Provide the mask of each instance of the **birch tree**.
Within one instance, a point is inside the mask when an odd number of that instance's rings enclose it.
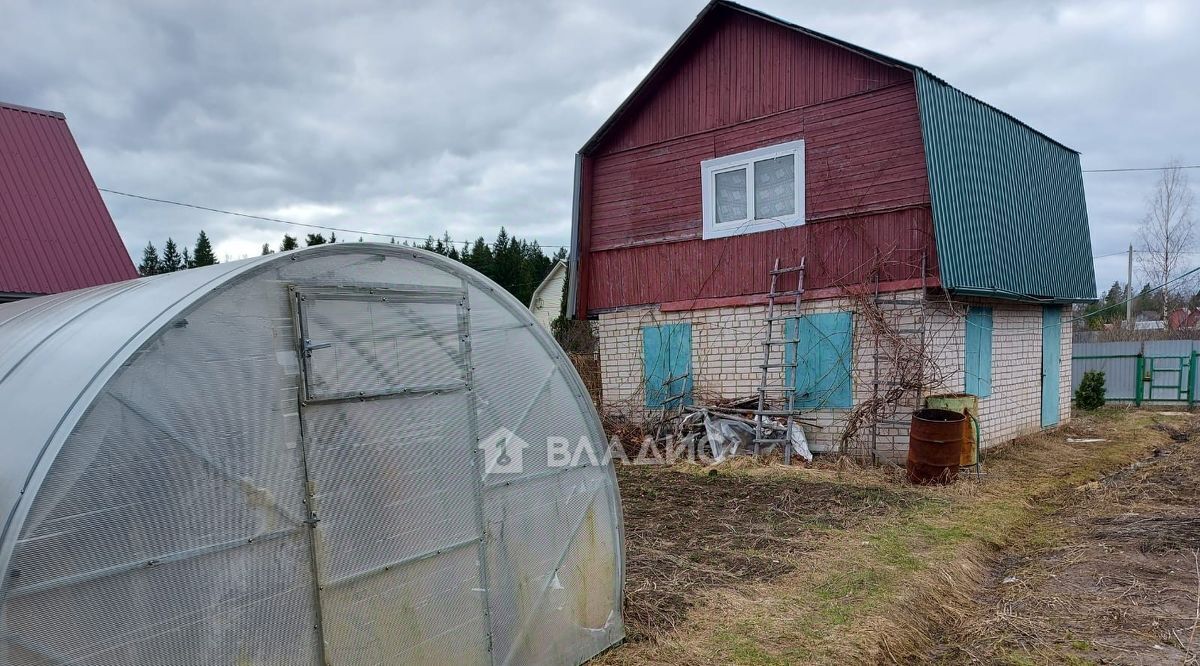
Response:
[[[1186,256],[1194,246],[1193,194],[1187,174],[1178,161],[1174,159],[1168,168],[1161,171],[1154,190],[1147,200],[1147,212],[1138,233],[1142,249],[1138,256],[1139,270],[1151,285],[1158,286],[1178,277],[1185,269]],[[1167,320],[1168,298],[1160,298],[1163,320]]]

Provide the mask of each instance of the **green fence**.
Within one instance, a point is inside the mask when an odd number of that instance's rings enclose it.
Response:
[[[1105,371],[1106,396],[1109,401],[1130,401],[1137,405],[1145,403],[1169,403],[1194,405],[1197,379],[1197,351],[1192,351],[1187,356],[1162,355],[1148,356],[1142,353],[1132,354],[1080,355],[1072,357],[1073,386],[1077,387],[1083,373],[1090,370]]]

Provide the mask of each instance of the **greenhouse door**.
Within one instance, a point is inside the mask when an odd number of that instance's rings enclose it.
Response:
[[[464,288],[401,288],[293,287],[303,372],[302,423],[321,626],[328,664],[488,663],[490,659],[486,585],[479,563],[486,562],[479,497],[481,482],[474,429],[474,397],[471,390],[468,310]]]

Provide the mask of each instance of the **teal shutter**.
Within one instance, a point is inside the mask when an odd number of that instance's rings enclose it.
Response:
[[[649,409],[676,408],[681,404],[692,405],[691,348],[691,325],[686,323],[644,327],[642,331],[643,337],[643,368],[645,403]]]
[[[965,370],[964,384],[965,392],[980,397],[988,397],[991,391],[992,371],[992,350],[993,312],[991,307],[969,307],[967,311],[965,341]]]
[[[785,345],[785,364],[797,363],[794,371],[789,367],[786,371],[786,381],[793,382],[796,390],[795,407],[805,409],[828,408],[849,408],[853,402],[850,376],[852,348],[852,315],[848,311],[804,316],[785,321],[785,338],[796,343]]]

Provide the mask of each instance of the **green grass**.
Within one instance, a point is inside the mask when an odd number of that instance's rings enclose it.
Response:
[[[733,630],[722,630],[717,632],[715,639],[727,648],[729,656],[737,663],[758,666],[783,666],[792,662],[782,655],[776,655],[766,652],[760,644],[750,638],[744,633],[738,630],[742,628],[740,624]]]
[[[1001,663],[1010,666],[1037,666],[1037,663],[1029,656],[1023,653],[1017,652],[1010,652],[1002,657]]]

